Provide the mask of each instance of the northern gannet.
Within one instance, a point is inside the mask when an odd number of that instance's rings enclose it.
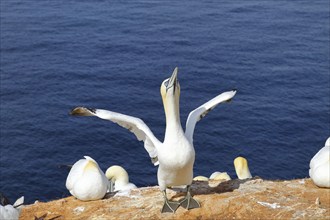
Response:
[[[234,165],[236,173],[239,179],[243,179],[252,178],[252,176],[249,170],[248,164],[247,160],[243,157],[236,157],[234,161]]]
[[[165,135],[163,143],[156,138],[149,128],[141,119],[134,117],[106,110],[98,109],[93,109],[82,107],[77,107],[71,111],[71,115],[88,116],[96,116],[103,119],[112,121],[129,130],[135,134],[138,140],[144,140],[144,146],[155,165],[159,164],[157,176],[159,188],[163,192],[164,202],[161,212],[174,212],[180,205],[187,209],[199,208],[200,204],[191,196],[190,187],[193,177],[193,166],[195,158],[195,151],[193,145],[193,134],[196,123],[205,116],[208,112],[216,107],[220,103],[230,101],[236,93],[236,90],[225,92],[219,95],[192,111],[188,116],[186,123],[186,130],[184,133],[180,120],[179,106],[180,86],[177,78],[178,68],[175,68],[171,77],[162,82],[160,90],[166,117],[166,126]],[[184,199],[178,202],[168,200],[166,193],[166,188],[173,186],[181,186],[182,185],[187,186],[187,193]]]
[[[16,200],[16,201],[12,206],[10,203],[8,199],[1,193],[0,194],[0,219],[4,219],[18,220],[21,210],[22,206],[24,202],[24,196],[23,196]]]
[[[192,179],[195,181],[209,181],[209,178],[204,176],[197,176]]]
[[[113,165],[115,166],[112,166],[107,169],[105,174],[111,183],[112,184],[114,184],[114,188],[113,190],[114,192],[119,191],[126,191],[132,189],[137,188],[135,184],[129,182],[129,177],[127,171],[122,167],[117,165]]]
[[[228,172],[221,172],[215,171],[217,172],[212,173],[210,177],[209,178],[209,179],[216,180],[227,180],[225,181],[231,180],[231,177],[226,173]]]
[[[319,150],[311,160],[310,163],[309,175],[313,181],[316,186],[330,188],[330,137],[329,137],[326,142],[324,147]]]
[[[73,196],[80,200],[85,201],[102,199],[105,195],[107,191],[108,187],[108,180],[103,172],[99,167],[96,161],[88,156],[84,156],[85,159],[81,159],[74,164],[71,169],[68,175],[66,182],[66,187],[70,192]]]

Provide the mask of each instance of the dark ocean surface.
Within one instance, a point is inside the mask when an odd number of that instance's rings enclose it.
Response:
[[[180,110],[183,127],[190,111],[222,92],[236,88],[238,92],[231,103],[220,105],[197,124],[194,137],[196,156],[194,174],[208,176],[215,171],[227,171],[232,178],[236,178],[233,161],[239,154],[248,158],[251,174],[267,179],[288,179],[308,177],[309,160],[323,146],[330,133],[329,13],[329,4],[328,0],[302,1],[283,0],[217,1],[170,1],[138,0],[134,1],[80,0],[1,0],[1,94],[0,189],[13,201],[24,194],[27,204],[36,200],[47,201],[69,195],[65,183],[68,171],[57,167],[62,164],[72,164],[87,154],[95,159],[104,171],[111,165],[117,164],[123,166],[129,173],[131,182],[139,186],[157,185],[156,168],[151,164],[142,142],[138,142],[133,134],[113,123],[92,117],[75,117],[68,115],[73,107],[82,106],[106,109],[142,118],[159,139],[163,141],[165,118],[159,88],[162,81],[170,76],[174,68],[178,65],[181,90]]]

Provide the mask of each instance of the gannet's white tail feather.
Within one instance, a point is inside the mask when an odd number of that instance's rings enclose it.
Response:
[[[232,90],[232,91],[225,92],[221,94],[210,100],[194,110],[190,112],[186,122],[186,129],[185,134],[189,141],[192,143],[193,139],[193,135],[196,123],[201,119],[206,116],[206,114],[216,107],[219,104],[223,102],[227,102],[231,100],[234,96],[236,94],[236,90]]]
[[[154,135],[149,128],[141,119],[134,117],[102,109],[91,109],[83,107],[77,107],[71,111],[71,115],[86,116],[94,116],[98,117],[102,119],[109,120],[125,128],[134,133],[139,141],[144,141],[144,146],[149,155],[152,159],[157,157],[157,151],[156,146],[160,145],[159,141]],[[157,161],[153,160],[154,166],[158,165]]]

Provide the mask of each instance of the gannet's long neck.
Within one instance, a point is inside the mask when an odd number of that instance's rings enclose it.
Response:
[[[129,177],[127,171],[123,168],[119,166],[115,165],[107,169],[106,174],[105,174],[107,178],[115,183],[115,187],[126,185],[128,182],[129,184]]]
[[[184,135],[180,120],[179,102],[180,94],[180,88],[179,83],[177,79],[177,73],[178,71],[176,67],[170,78],[165,80],[164,81],[161,86],[161,92],[163,104],[165,112],[166,120],[166,128],[164,142],[165,142],[170,139],[175,139],[183,134]]]
[[[116,179],[116,183],[119,182],[117,183],[123,184],[127,184],[129,182],[129,178],[127,172],[125,172],[127,171],[123,172],[119,174],[118,175]]]
[[[172,138],[172,134],[179,134],[183,133],[183,131],[180,119],[179,100],[179,94],[174,94],[174,96],[167,98],[165,102],[164,103],[164,107],[166,119],[166,123],[165,138],[166,140],[166,137],[171,138]]]

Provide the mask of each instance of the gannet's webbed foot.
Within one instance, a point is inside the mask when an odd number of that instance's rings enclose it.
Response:
[[[200,206],[199,202],[192,197],[190,191],[190,186],[187,186],[187,194],[185,198],[180,201],[180,205],[184,208],[190,210],[188,209],[200,208]]]
[[[169,201],[167,198],[164,203],[163,207],[161,211],[163,213],[169,212],[171,213],[175,213],[176,209],[180,206],[180,202],[174,201]]]
[[[167,199],[166,192],[166,190],[164,190],[163,193],[164,199],[164,203],[163,207],[161,211],[161,213],[165,213],[167,212],[174,213],[179,206],[180,206],[180,202],[175,201],[171,201]]]
[[[200,205],[198,201],[193,198],[190,194],[190,193],[181,201],[180,205],[184,208],[190,210],[188,209],[200,208]]]

